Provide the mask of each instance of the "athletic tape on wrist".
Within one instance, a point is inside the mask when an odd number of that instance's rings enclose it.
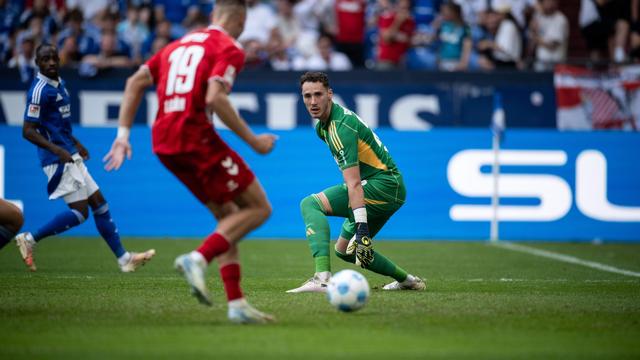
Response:
[[[367,223],[367,214],[366,209],[365,207],[361,207],[353,210],[354,215],[354,219],[356,223]]]
[[[130,130],[128,127],[124,126],[119,126],[117,130],[117,138],[124,138],[128,139],[130,134]]]

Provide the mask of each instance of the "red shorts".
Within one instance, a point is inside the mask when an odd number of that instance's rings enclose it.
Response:
[[[219,143],[216,148],[212,146],[204,147],[194,152],[179,154],[157,154],[160,161],[204,204],[211,202],[219,204],[230,201],[246,190],[249,185],[254,181],[255,175],[238,154],[228,147],[221,148]]]

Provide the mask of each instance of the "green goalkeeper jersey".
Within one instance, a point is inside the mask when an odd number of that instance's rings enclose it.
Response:
[[[359,166],[361,179],[364,180],[382,175],[389,175],[394,176],[399,175],[399,170],[385,147],[375,133],[369,128],[367,124],[351,111],[335,103],[333,103],[328,121],[324,123],[318,121],[315,128],[318,135],[328,146],[336,162],[341,170],[355,166]]]

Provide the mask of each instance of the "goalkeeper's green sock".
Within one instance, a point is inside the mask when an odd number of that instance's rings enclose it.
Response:
[[[330,229],[328,221],[320,204],[320,202],[315,195],[311,195],[301,200],[300,207],[306,230],[306,236],[315,264],[315,273],[328,272],[331,270],[330,263]]]
[[[399,282],[403,282],[407,278],[408,274],[405,270],[398,266],[392,261],[380,253],[375,251],[373,262],[367,266],[365,268],[378,274],[388,276]],[[335,251],[336,255],[343,260],[355,264],[356,256],[355,254],[347,255],[349,254],[343,254],[336,250]]]

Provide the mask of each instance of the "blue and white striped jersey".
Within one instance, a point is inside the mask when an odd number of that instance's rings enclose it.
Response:
[[[59,77],[57,81],[38,73],[33,82],[27,94],[27,105],[24,116],[24,121],[38,123],[38,132],[51,142],[65,149],[71,154],[78,152],[74,144],[72,136],[70,99],[64,83]],[[58,156],[43,148],[38,147],[38,155],[42,166],[50,165],[59,161]]]

